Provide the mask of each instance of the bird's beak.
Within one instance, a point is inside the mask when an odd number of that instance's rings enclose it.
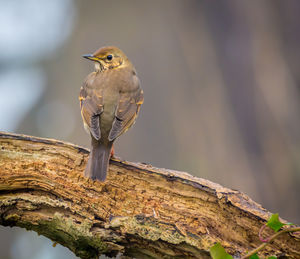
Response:
[[[86,54],[84,55],[83,56],[83,57],[90,60],[96,61],[99,59],[92,54]]]

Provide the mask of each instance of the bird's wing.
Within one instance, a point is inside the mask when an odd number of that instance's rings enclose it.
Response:
[[[115,117],[108,137],[109,141],[112,141],[125,132],[134,124],[136,117],[139,111],[140,107],[144,100],[143,95],[143,90],[140,89],[142,88],[137,88],[139,89],[133,92],[121,93],[120,96],[119,102],[115,113]]]
[[[96,140],[100,140],[101,136],[99,117],[100,115],[103,111],[103,98],[102,89],[93,89],[87,88],[85,84],[83,87],[81,87],[79,96],[81,111],[82,118],[85,125]]]

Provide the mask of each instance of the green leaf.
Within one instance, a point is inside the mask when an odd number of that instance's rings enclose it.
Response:
[[[220,243],[216,243],[215,245],[210,248],[210,254],[213,259],[233,259],[233,257],[227,253]]]
[[[259,255],[258,257],[257,253],[253,254],[255,255],[250,256],[250,258],[248,259],[259,259]]]
[[[269,256],[268,259],[277,259],[277,257],[275,256]]]
[[[272,214],[267,223],[267,227],[268,226],[276,232],[283,226],[285,225],[285,224],[279,221],[279,216],[277,212],[276,214]]]

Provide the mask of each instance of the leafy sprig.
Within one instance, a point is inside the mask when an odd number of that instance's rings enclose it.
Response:
[[[279,216],[277,212],[276,214],[272,214],[266,224],[262,226],[259,232],[259,238],[262,243],[261,245],[249,252],[245,255],[240,258],[243,259],[260,259],[258,255],[258,252],[265,248],[265,247],[279,236],[284,233],[289,233],[296,232],[300,231],[300,227],[292,227],[295,224],[289,223],[284,223],[279,220]],[[216,243],[215,245],[210,248],[210,254],[213,259],[233,259],[233,257],[229,254],[225,250],[220,243]],[[273,230],[276,233],[266,238],[263,238],[262,235],[263,231],[267,226]],[[275,259],[278,257],[274,256],[270,256],[266,259]],[[282,229],[282,227],[287,225],[291,227],[288,228]]]

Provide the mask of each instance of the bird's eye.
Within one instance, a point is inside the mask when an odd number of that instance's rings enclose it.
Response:
[[[107,57],[106,57],[108,61],[112,60],[113,56],[111,55],[107,55]]]

